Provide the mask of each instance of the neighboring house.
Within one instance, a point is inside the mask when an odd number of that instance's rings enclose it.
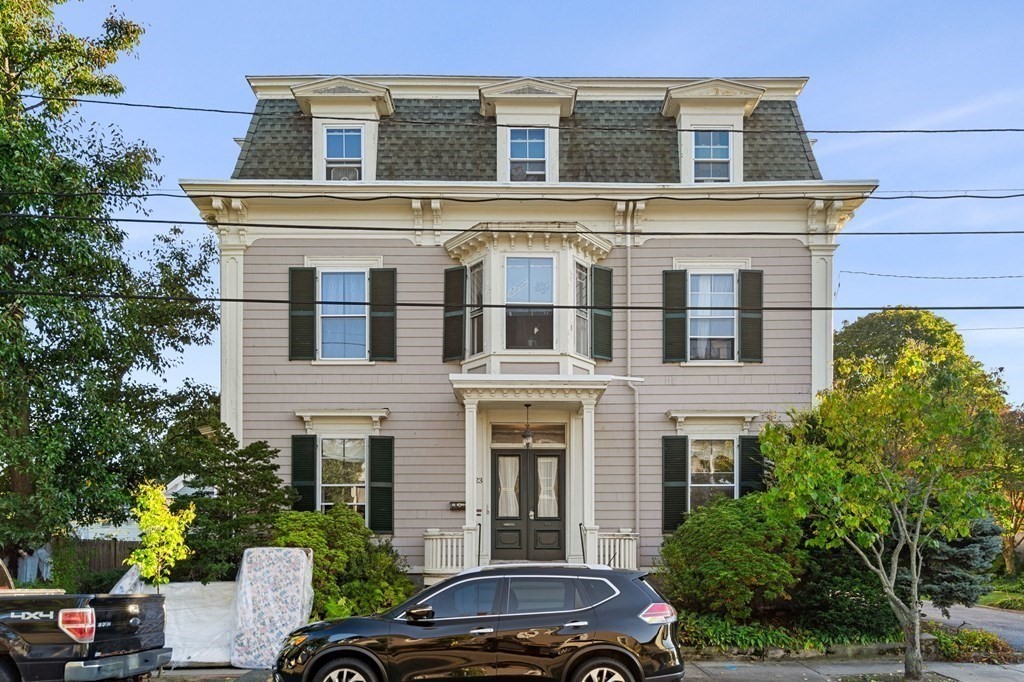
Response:
[[[830,306],[835,236],[876,185],[874,181],[822,181],[795,103],[806,78],[703,80],[679,78],[311,77],[250,77],[258,101],[231,180],[183,180],[182,185],[220,239],[221,286],[222,304],[222,417],[244,443],[263,439],[281,451],[281,476],[302,494],[296,508],[317,511],[342,503],[364,514],[371,529],[387,536],[428,582],[466,566],[507,559],[605,561],[624,566],[651,566],[662,542],[690,510],[718,495],[737,496],[760,485],[763,471],[756,440],[766,414],[808,405],[831,381],[832,316]],[[528,424],[533,445],[523,446]]]

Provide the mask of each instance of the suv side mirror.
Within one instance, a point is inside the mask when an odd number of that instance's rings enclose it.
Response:
[[[406,618],[411,621],[428,621],[433,619],[434,615],[433,609],[427,604],[417,606],[406,611]]]

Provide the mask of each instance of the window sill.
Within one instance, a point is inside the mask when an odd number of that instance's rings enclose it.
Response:
[[[691,360],[691,361],[679,363],[681,367],[692,366],[732,367],[744,367],[747,363],[736,361],[714,360]]]
[[[341,365],[372,366],[376,364],[376,361],[371,361],[363,359],[319,359],[317,360],[310,361],[310,364],[315,366],[320,365]]]

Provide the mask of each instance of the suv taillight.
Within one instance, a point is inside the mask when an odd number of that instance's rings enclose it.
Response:
[[[90,643],[94,641],[96,630],[96,620],[94,608],[75,608],[73,609],[63,609],[59,612],[58,625],[61,630],[75,641],[79,643]]]
[[[652,624],[668,624],[676,621],[677,617],[675,609],[669,604],[662,602],[657,602],[652,604],[640,614],[640,618],[647,623]]]

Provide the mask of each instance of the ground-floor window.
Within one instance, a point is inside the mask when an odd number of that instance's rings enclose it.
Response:
[[[734,439],[690,439],[689,468],[690,475],[689,488],[689,509],[692,510],[709,503],[717,497],[736,497],[737,493],[736,478],[736,444]]]
[[[367,509],[366,438],[320,438],[319,500],[320,510],[325,511],[336,505],[345,505],[353,509],[365,518]]]

